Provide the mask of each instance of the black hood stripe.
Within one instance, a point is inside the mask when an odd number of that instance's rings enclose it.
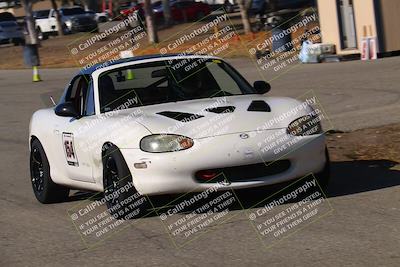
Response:
[[[255,100],[253,101],[252,101],[247,110],[248,111],[268,112],[271,112],[271,108],[270,107],[265,101],[261,100]]]
[[[205,109],[205,111],[219,114],[222,113],[233,113],[236,108],[233,106],[224,106],[222,107],[218,107]]]
[[[203,116],[201,115],[188,113],[171,111],[165,111],[161,112],[155,113],[178,121],[185,122],[189,122],[200,118],[205,116]]]

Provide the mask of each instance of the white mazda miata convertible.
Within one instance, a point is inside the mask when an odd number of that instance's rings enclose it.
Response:
[[[90,67],[78,73],[67,86],[59,102],[55,107],[36,111],[31,118],[29,134],[31,180],[35,196],[42,203],[59,202],[68,197],[70,188],[104,192],[109,207],[113,207],[129,196],[136,195],[155,195],[207,190],[219,183],[219,190],[247,188],[286,182],[313,173],[321,186],[326,186],[329,176],[329,159],[319,118],[322,114],[312,107],[312,101],[302,102],[288,97],[270,97],[265,95],[271,88],[265,81],[256,81],[252,86],[231,66],[220,58],[194,55],[152,55],[119,60]]]

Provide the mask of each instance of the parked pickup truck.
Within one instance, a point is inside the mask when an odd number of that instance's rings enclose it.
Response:
[[[64,7],[59,9],[59,11],[61,18],[62,26],[64,33],[71,33],[85,31],[97,31],[98,25],[96,19],[94,15],[87,12],[81,7]],[[36,27],[39,39],[43,40],[48,38],[51,35],[57,35],[58,29],[55,14],[55,10],[51,9],[46,10],[40,10],[34,12],[34,16],[36,23]]]

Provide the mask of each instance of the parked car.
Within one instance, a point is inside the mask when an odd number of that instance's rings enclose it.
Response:
[[[196,0],[196,2],[202,2],[210,5],[210,7],[214,10],[216,10],[222,7],[224,8],[224,9],[227,13],[231,13],[235,11],[235,7],[237,6],[236,0]]]
[[[97,12],[89,10],[90,11],[86,11],[86,13],[94,17],[98,24],[99,23],[104,23],[108,21],[109,21],[109,14],[106,12]]]
[[[136,12],[138,12],[142,17],[142,19],[144,19],[143,14],[143,3],[131,2],[127,2],[122,4],[121,4],[119,8],[120,15],[124,16],[124,17],[132,14]]]
[[[24,36],[22,27],[19,26],[15,18],[11,13],[7,12],[4,12],[0,13],[0,44],[3,44],[12,43],[15,45],[23,44],[24,42]]]
[[[62,26],[64,33],[71,33],[85,31],[96,31],[98,28],[98,24],[95,17],[91,14],[88,14],[83,8],[79,7],[64,7],[59,9],[59,11],[61,18]],[[36,27],[38,34],[40,40],[47,39],[51,35],[57,35],[58,29],[55,14],[55,10],[52,9],[48,10],[43,10],[35,11],[34,16],[36,23]]]
[[[267,3],[270,12],[271,11],[278,11],[284,9],[299,9],[308,7],[313,6],[316,4],[316,0],[265,0]]]
[[[252,86],[230,65],[220,58],[208,56],[168,54],[128,58],[106,64],[99,64],[77,73],[68,84],[57,106],[36,111],[30,121],[29,138],[31,181],[35,197],[42,203],[62,201],[68,197],[69,188],[103,191],[110,213],[120,217],[127,211],[139,208],[129,202],[140,196],[191,192],[215,189],[226,190],[264,186],[294,180],[312,172],[321,186],[325,189],[329,178],[329,157],[325,143],[325,136],[315,110],[308,103],[286,97],[267,96],[271,86],[264,81],[256,81]],[[291,143],[289,151],[284,151],[279,140]],[[280,153],[267,147],[274,146],[277,141]]]
[[[250,12],[252,14],[256,14],[270,12],[274,12],[287,9],[295,10],[296,9],[300,9],[308,7],[314,6],[316,2],[315,0],[253,0],[251,5]]]
[[[201,19],[205,16],[209,15],[211,13],[211,9],[209,5],[205,3],[201,2],[189,1],[170,1],[172,19],[175,21],[186,21],[197,20]],[[161,1],[157,1],[153,3],[153,11],[157,20],[163,20],[163,7]]]

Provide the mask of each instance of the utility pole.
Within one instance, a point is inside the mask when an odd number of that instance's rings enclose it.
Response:
[[[242,19],[242,22],[244,29],[245,34],[251,33],[252,32],[251,27],[249,15],[249,10],[252,4],[252,0],[238,0],[237,3],[238,3]]]
[[[144,7],[146,23],[148,34],[149,42],[153,44],[159,42],[157,32],[152,6],[150,0],[144,0]]]
[[[61,19],[60,13],[57,5],[56,0],[51,0],[52,7],[53,11],[54,9],[55,15],[58,31],[58,35],[60,36],[64,35],[64,31],[63,26]]]
[[[168,0],[162,0],[163,12],[164,19],[164,23],[166,26],[170,26],[172,22],[171,14],[170,1]]]
[[[23,0],[23,4],[25,12],[26,29],[28,33],[27,43],[32,45],[36,45],[39,43],[38,40],[36,30],[35,23],[32,12],[32,0]]]

